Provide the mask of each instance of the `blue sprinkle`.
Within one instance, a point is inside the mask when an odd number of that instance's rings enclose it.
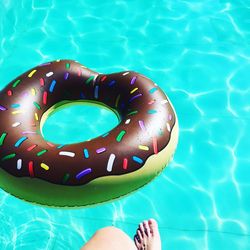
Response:
[[[12,104],[11,107],[14,108],[18,108],[22,105],[18,104]]]
[[[151,94],[152,94],[159,89],[155,87],[149,90],[150,95]]]
[[[65,146],[63,143],[62,145],[60,145],[56,148],[60,149]]]
[[[54,88],[56,84],[56,80],[53,80],[51,83],[49,90],[51,92],[53,92]]]
[[[88,174],[92,172],[92,170],[93,169],[90,168],[86,169],[82,171],[76,175],[76,178],[79,179]]]
[[[98,99],[98,94],[99,86],[97,85],[95,86],[94,95],[95,99]]]
[[[116,82],[117,81],[113,80],[108,84],[109,87],[113,86]]]
[[[89,154],[88,149],[85,148],[84,151],[84,155],[86,159],[89,158]]]
[[[148,110],[147,113],[149,114],[153,114],[157,113],[157,111],[152,109],[150,110]]]
[[[101,136],[104,137],[105,137],[110,133],[108,132],[103,135]]]
[[[133,156],[132,159],[136,162],[140,164],[144,163],[142,162],[144,161],[140,158],[136,156]]]
[[[15,147],[19,147],[24,141],[28,139],[28,137],[22,137],[15,143]]]

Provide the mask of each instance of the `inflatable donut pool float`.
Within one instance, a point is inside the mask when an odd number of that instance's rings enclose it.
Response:
[[[95,204],[121,197],[145,185],[161,172],[173,156],[178,141],[178,122],[174,109],[167,97],[157,85],[141,74],[131,71],[108,74],[99,74],[83,66],[77,62],[68,60],[58,60],[37,66],[18,77],[2,90],[0,94],[0,188],[19,198],[30,202],[49,206],[64,207],[77,207]],[[59,107],[71,105],[77,102],[98,105],[112,110],[118,117],[120,122],[114,129],[91,140],[69,145],[55,145],[45,140],[42,134],[42,128],[47,118]]]

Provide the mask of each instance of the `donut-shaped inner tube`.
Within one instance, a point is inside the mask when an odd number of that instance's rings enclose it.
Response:
[[[167,97],[159,87],[149,79],[138,73],[130,71],[108,74],[99,74],[87,68],[75,61],[67,60],[58,60],[37,66],[18,77],[2,90],[0,94],[0,187],[11,194],[26,201],[49,206],[66,207],[74,207],[90,205],[114,199],[134,191],[149,182],[162,171],[171,158],[176,148],[178,137],[178,123],[174,109]],[[83,102],[102,106],[112,110],[118,117],[120,122],[114,129],[96,138],[79,143],[67,145],[56,145],[45,140],[42,134],[42,128],[47,118],[58,108],[66,105],[72,105],[73,102]]]

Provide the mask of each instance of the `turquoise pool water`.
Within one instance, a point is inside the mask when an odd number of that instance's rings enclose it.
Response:
[[[13,197],[1,190],[0,195],[0,249],[79,249],[99,227],[114,225],[122,229],[132,237],[139,222],[153,216],[159,223],[164,249],[178,250],[209,249],[215,250],[228,249],[250,249],[250,159],[249,155],[250,141],[250,85],[249,81],[250,63],[250,1],[217,0],[191,1],[167,0],[116,1],[80,0],[71,1],[51,0],[2,0],[0,10],[0,89],[15,77],[37,64],[60,58],[74,59],[92,69],[103,73],[131,69],[142,73],[151,78],[167,93],[175,107],[179,118],[180,128],[180,139],[174,159],[168,168],[153,182],[131,195],[117,201],[94,207],[71,210],[46,208],[26,203]],[[83,118],[90,119],[83,110],[76,126],[84,126],[87,136],[91,136],[93,131],[98,128],[88,125]],[[50,127],[59,126],[66,140],[71,138],[69,133],[70,123],[55,124],[51,120]],[[102,115],[102,127],[108,129],[115,122],[110,115],[107,120]],[[77,117],[74,110],[64,110],[70,117]],[[96,110],[90,124],[102,113]],[[53,131],[48,131],[46,136],[53,136]]]

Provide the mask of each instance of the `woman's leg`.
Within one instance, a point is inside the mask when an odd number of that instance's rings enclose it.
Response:
[[[137,248],[134,243],[124,232],[117,228],[113,227],[107,227],[101,229],[96,232],[93,236],[81,249],[82,250],[137,250]]]

